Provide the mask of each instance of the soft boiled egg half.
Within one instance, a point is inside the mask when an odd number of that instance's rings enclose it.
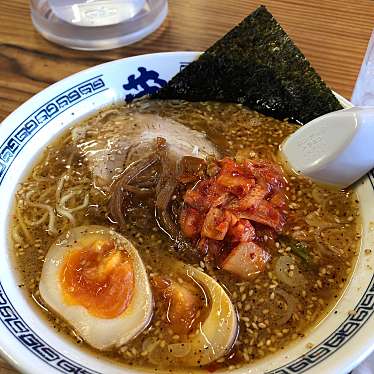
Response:
[[[41,296],[48,306],[65,319],[86,342],[95,348],[102,350],[121,346],[137,335],[147,326],[151,319],[153,311],[153,298],[145,267],[136,249],[127,239],[110,229],[102,226],[91,225],[78,227],[71,230],[64,234],[52,245],[47,254],[41,276],[39,287]]]

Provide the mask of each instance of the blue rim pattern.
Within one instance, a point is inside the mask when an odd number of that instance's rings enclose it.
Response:
[[[333,354],[338,349],[347,343],[361,328],[372,315],[374,311],[374,274],[371,279],[370,283],[361,299],[354,309],[355,313],[346,318],[346,320],[326,339],[300,358],[296,359],[289,363],[277,369],[266,372],[266,374],[285,374],[302,373],[310,369]],[[373,184],[374,180],[370,177],[371,183]]]
[[[80,102],[99,93],[109,89],[105,84],[103,80],[102,75],[98,75],[82,82],[72,87],[58,95],[40,107],[25,119],[8,137],[0,147],[0,184],[16,156],[20,152],[33,136],[52,120],[65,111]]]
[[[62,373],[87,374],[100,374],[100,373],[83,366],[62,354],[48,344],[32,330],[20,316],[10,301],[4,290],[4,289],[0,281],[0,319],[9,332],[25,347],[45,363]]]
[[[23,121],[11,134],[0,147],[0,184],[16,156],[37,132],[60,114],[85,99],[109,89],[104,81],[103,75],[98,75],[80,83],[74,86],[55,97],[39,108]],[[374,274],[370,283],[361,299],[354,309],[355,314],[348,317],[332,334],[306,354],[279,368],[266,372],[266,374],[286,374],[303,373],[333,354],[337,350],[347,343],[363,326],[367,322],[374,312]],[[10,333],[33,354],[53,368],[63,373],[86,374],[100,374],[100,373],[83,366],[65,356],[49,345],[30,328],[21,317],[13,306],[0,281],[0,320]],[[159,78],[159,73],[139,66],[140,76],[134,80],[134,75],[129,76],[126,83],[123,87],[126,94],[125,99],[130,102],[134,97],[138,98],[153,92],[164,85],[165,81]],[[374,169],[367,175],[374,190]],[[180,71],[189,63],[180,62]],[[153,85],[148,84],[148,80],[153,81]],[[137,90],[135,96],[130,91]]]

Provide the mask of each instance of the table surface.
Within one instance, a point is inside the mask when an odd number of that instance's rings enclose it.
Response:
[[[169,5],[169,14],[163,25],[149,37],[131,46],[109,51],[89,52],[69,50],[46,41],[34,30],[30,19],[29,2],[25,0],[0,1],[0,121],[29,98],[49,85],[67,76],[91,66],[115,59],[152,52],[183,50],[200,51],[204,50],[256,8],[260,3],[250,0],[170,0]],[[303,52],[330,87],[350,99],[374,23],[374,0],[307,0],[262,0],[261,4],[265,4]],[[0,359],[0,374],[15,372]]]

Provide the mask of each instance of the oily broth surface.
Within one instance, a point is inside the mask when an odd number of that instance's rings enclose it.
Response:
[[[229,356],[219,360],[209,368],[236,367],[274,352],[300,337],[330,310],[342,292],[352,271],[357,252],[359,222],[357,201],[351,192],[333,191],[317,186],[307,179],[289,174],[287,191],[288,199],[288,222],[283,233],[307,244],[313,264],[309,264],[295,254],[285,241],[273,241],[264,234],[263,243],[271,248],[272,259],[267,265],[266,270],[249,281],[243,282],[222,271],[214,269],[193,257],[188,249],[175,250],[175,245],[157,226],[151,211],[134,208],[122,233],[136,246],[150,275],[173,274],[172,259],[179,259],[197,266],[219,281],[230,295],[240,317],[240,331],[238,339]],[[50,146],[22,184],[16,196],[14,220],[11,224],[11,233],[17,267],[21,275],[22,285],[55,329],[61,331],[78,343],[88,348],[63,320],[45,306],[39,295],[38,286],[44,258],[50,246],[59,234],[75,226],[90,224],[111,225],[116,228],[107,217],[106,206],[109,196],[93,186],[90,170],[82,157],[74,151],[70,129]],[[239,105],[219,103],[201,103],[140,101],[133,104],[115,108],[123,117],[123,121],[134,112],[152,113],[171,118],[206,134],[226,155],[241,158],[260,158],[274,161],[280,143],[296,129],[296,125],[264,116]],[[156,303],[154,318],[148,328],[124,347],[107,352],[94,352],[132,366],[165,369],[170,368],[170,354],[167,350],[168,344],[175,343],[179,339],[167,325],[163,309]],[[48,234],[48,217],[44,218],[46,204],[54,208],[58,197],[65,197],[73,189],[78,191],[66,201],[66,205],[82,206],[74,214],[74,218],[58,214],[53,235]],[[299,280],[297,273],[301,273],[304,280],[294,289],[278,279],[276,268],[277,260],[284,255],[290,256],[296,265],[289,269],[289,276]],[[87,121],[96,121],[99,115],[102,121],[110,121],[112,108],[108,108]],[[284,323],[288,307],[285,298],[292,304],[293,315]],[[325,227],[318,226],[321,220],[328,223]],[[146,353],[150,346],[156,346],[151,353]]]

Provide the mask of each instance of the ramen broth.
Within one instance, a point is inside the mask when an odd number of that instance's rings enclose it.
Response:
[[[286,192],[287,204],[284,210],[287,222],[278,236],[263,230],[260,242],[272,256],[263,270],[246,281],[218,268],[196,255],[190,242],[181,240],[177,241],[162,230],[155,219],[151,196],[135,196],[125,215],[125,224],[119,227],[107,213],[111,190],[95,185],[87,161],[74,144],[71,128],[49,146],[21,184],[16,196],[14,212],[10,230],[17,267],[21,275],[22,285],[39,310],[55,329],[69,337],[74,342],[98,354],[138,368],[182,370],[176,357],[183,354],[183,345],[179,344],[184,333],[177,334],[167,319],[164,301],[155,294],[155,305],[153,317],[147,328],[124,346],[101,352],[90,348],[69,325],[45,304],[39,293],[39,281],[46,253],[59,235],[76,226],[95,224],[112,227],[131,241],[139,252],[151,280],[158,276],[166,276],[183,283],[189,281],[187,275],[175,274],[173,263],[176,259],[192,265],[216,279],[228,294],[238,314],[239,332],[235,344],[225,356],[201,368],[205,370],[217,370],[225,367],[236,368],[276,352],[301,337],[332,309],[345,287],[351,275],[358,249],[360,223],[357,198],[352,190],[340,191],[317,185],[307,178],[285,171],[287,180]],[[226,156],[238,159],[259,159],[276,162],[279,146],[285,138],[297,129],[297,125],[267,117],[239,105],[213,102],[191,103],[180,101],[144,101],[108,108],[84,122],[96,127],[98,123],[122,123],[124,127],[135,113],[155,114],[172,119],[204,134]],[[85,133],[85,141],[95,141],[98,132]],[[200,305],[197,320],[204,320],[207,310]]]

